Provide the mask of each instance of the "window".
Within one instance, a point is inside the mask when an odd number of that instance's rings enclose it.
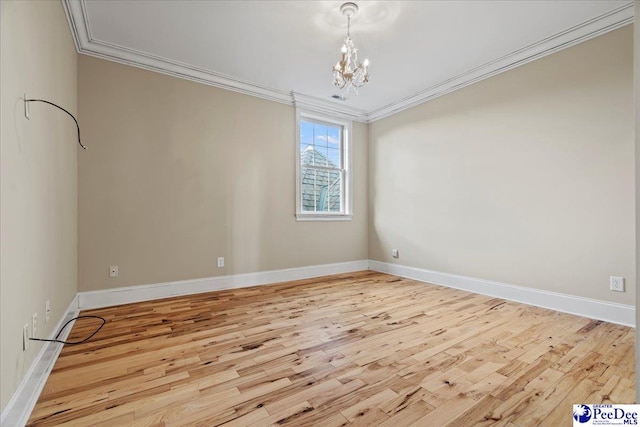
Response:
[[[351,218],[351,207],[350,142],[351,126],[350,122],[344,121],[298,111],[297,116],[297,220],[343,220]]]

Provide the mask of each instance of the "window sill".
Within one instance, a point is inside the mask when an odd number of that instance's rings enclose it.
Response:
[[[308,214],[296,213],[296,220],[301,222],[308,221],[352,221],[352,215],[350,214],[330,215],[332,214]]]

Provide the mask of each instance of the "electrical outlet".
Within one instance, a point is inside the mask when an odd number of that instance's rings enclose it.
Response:
[[[624,278],[622,277],[610,276],[610,290],[613,291],[620,292],[624,292]]]
[[[217,262],[217,266],[220,268],[224,267],[224,257],[218,257]]]
[[[34,313],[32,316],[32,320],[31,337],[35,337],[36,336],[38,324],[37,323],[37,313]]]
[[[109,277],[111,278],[118,277],[119,272],[117,264],[116,266],[110,266],[109,273]]]
[[[395,258],[399,258],[399,253],[398,249],[392,249],[392,257]]]
[[[23,351],[25,351],[28,349],[29,345],[29,324],[25,324],[23,327],[22,333],[23,345]]]
[[[50,319],[51,310],[50,305],[50,300],[46,300],[45,305],[45,320],[47,323]]]
[[[28,99],[26,93],[24,93],[24,99],[23,97],[24,103],[24,112],[26,119],[30,119],[30,115],[29,102],[25,101]]]

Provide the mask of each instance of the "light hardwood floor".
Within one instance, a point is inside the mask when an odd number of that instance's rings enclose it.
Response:
[[[232,426],[263,425],[458,426],[572,426],[572,403],[634,403],[634,329],[373,272],[358,273],[154,301],[83,312],[105,316],[107,324],[89,343],[64,348],[28,423],[34,426]],[[98,320],[85,320],[75,324],[70,339],[82,339],[98,325]]]

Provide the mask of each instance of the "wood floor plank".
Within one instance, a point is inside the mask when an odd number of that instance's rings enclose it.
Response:
[[[28,426],[256,426],[275,425],[308,426],[442,426],[449,425],[522,427],[532,425],[561,425],[571,421],[571,403],[634,403],[634,329],[370,271],[366,271],[278,284],[177,297],[82,312],[105,317],[107,324],[88,343],[63,348],[28,422]],[[78,341],[92,333],[100,322],[92,319],[76,321],[69,336]]]

